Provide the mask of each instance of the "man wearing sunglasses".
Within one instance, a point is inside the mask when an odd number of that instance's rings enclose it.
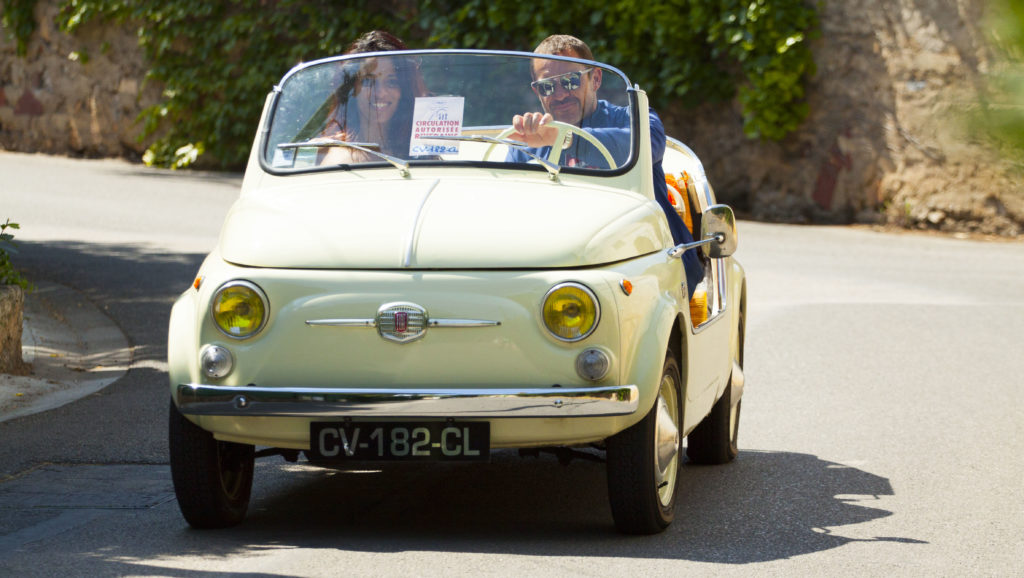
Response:
[[[514,116],[512,125],[517,132],[508,137],[536,148],[551,147],[559,131],[547,124],[554,120],[577,126],[593,135],[608,149],[613,158],[621,162],[629,157],[631,142],[629,129],[631,122],[629,110],[596,98],[601,84],[601,70],[570,61],[536,59],[533,64],[531,88],[538,97],[545,112],[530,112]],[[650,109],[649,116],[655,197],[666,216],[675,244],[693,242],[693,237],[668,200],[666,181],[662,165],[666,144],[664,127],[657,114]],[[572,57],[587,60],[593,60],[592,52],[583,41],[568,35],[552,35],[540,43],[533,53]],[[594,147],[576,137],[576,149],[564,151],[563,165],[600,168],[609,168]],[[704,277],[704,267],[696,250],[683,253],[683,261],[690,298],[697,285]],[[513,162],[527,162],[530,158],[521,151],[511,150],[506,160]],[[547,149],[538,153],[545,157]]]
[[[629,110],[598,100],[597,94],[602,78],[602,71],[575,62],[537,59],[533,63],[531,88],[540,100],[544,112],[530,112],[515,116],[512,123],[517,133],[510,136],[532,147],[552,146],[557,133],[556,129],[546,125],[551,119],[588,129],[607,147],[615,159],[623,161],[629,156]],[[593,60],[589,47],[579,39],[566,35],[552,35],[535,48],[535,53],[565,56]],[[590,158],[569,158],[564,164],[571,166],[592,166],[598,168],[607,168],[606,163],[593,150],[590,154],[578,156]],[[664,143],[664,132],[661,128],[661,142]]]

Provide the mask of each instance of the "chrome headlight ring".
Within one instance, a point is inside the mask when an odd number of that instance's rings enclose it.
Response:
[[[245,280],[233,280],[222,284],[214,293],[210,303],[210,315],[214,325],[222,334],[231,339],[242,340],[250,338],[258,334],[266,327],[270,314],[269,300],[263,290],[255,283]],[[217,306],[220,298],[224,292],[236,288],[242,288],[251,291],[259,300],[263,309],[261,317],[255,328],[243,334],[241,332],[233,333],[221,326],[217,319]]]
[[[596,295],[589,287],[577,282],[564,282],[554,285],[545,295],[541,302],[541,320],[543,325],[551,336],[560,341],[568,343],[573,343],[581,341],[590,336],[596,329],[600,323],[601,317],[601,307]],[[592,303],[594,311],[593,314],[593,322],[586,330],[575,336],[569,337],[561,335],[557,332],[548,324],[547,315],[547,307],[549,299],[557,292],[566,289],[574,289],[584,294]]]

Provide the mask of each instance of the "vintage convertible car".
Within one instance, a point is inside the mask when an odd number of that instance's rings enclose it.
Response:
[[[744,271],[733,258],[737,235],[731,209],[716,203],[700,162],[687,147],[669,138],[662,164],[674,204],[698,240],[674,243],[667,210],[657,202],[648,99],[622,72],[596,62],[523,53],[479,51],[411,51],[343,56],[305,63],[288,72],[268,96],[238,201],[229,210],[217,245],[173,308],[169,327],[170,457],[176,496],[185,519],[194,527],[222,527],[240,523],[249,503],[256,457],[275,455],[341,468],[376,461],[486,460],[499,448],[576,448],[605,459],[612,518],[623,533],[656,533],[671,524],[684,449],[691,462],[718,464],[734,459],[740,409],[746,300]],[[527,147],[512,125],[514,116],[543,109],[552,109],[553,146]],[[696,251],[704,265],[704,281],[687,286],[681,256]]]

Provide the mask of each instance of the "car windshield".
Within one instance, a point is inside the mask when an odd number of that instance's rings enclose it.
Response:
[[[588,61],[520,53],[453,51],[408,51],[337,57],[300,65],[287,74],[277,90],[262,146],[262,164],[274,174],[315,170],[379,168],[390,164],[403,171],[422,165],[470,163],[531,170],[537,167],[554,173],[565,170],[607,175],[630,165],[635,157],[633,101],[627,78],[620,71]],[[512,124],[515,116],[549,112],[555,121],[536,134],[518,133]]]

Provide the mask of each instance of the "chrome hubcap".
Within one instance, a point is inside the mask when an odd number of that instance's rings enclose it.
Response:
[[[745,382],[745,378],[740,361],[734,359],[731,377],[731,390],[734,397],[731,401],[730,416],[730,442],[735,444],[738,431],[738,421],[739,417],[741,400],[736,399],[736,396],[741,395]],[[741,392],[738,395],[737,391]]]
[[[738,432],[738,421],[741,401],[736,403],[738,404],[732,406],[730,412],[730,442],[735,445]]]
[[[666,506],[671,503],[675,490],[680,442],[678,422],[679,418],[678,409],[677,391],[673,378],[667,375],[663,377],[657,401],[657,406],[655,428],[655,449],[656,473],[655,480],[660,502]]]
[[[669,408],[663,397],[659,396],[658,401],[657,436],[657,455],[658,469],[664,480],[664,473],[669,467],[679,449],[678,429],[675,425]]]

